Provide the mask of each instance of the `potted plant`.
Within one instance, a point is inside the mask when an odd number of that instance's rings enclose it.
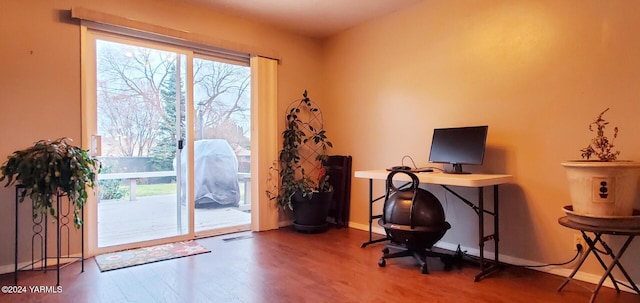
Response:
[[[100,168],[97,160],[91,157],[87,151],[70,144],[71,139],[65,138],[54,140],[42,140],[37,142],[31,147],[14,152],[0,168],[1,175],[0,182],[6,180],[5,188],[14,184],[25,188],[21,192],[19,201],[23,202],[27,196],[33,201],[33,216],[37,217],[38,213],[56,215],[56,207],[53,202],[57,197],[66,196],[73,206],[74,218],[74,224],[78,229],[82,224],[81,211],[87,199],[87,187],[93,188],[95,183],[96,175]]]
[[[589,124],[589,131],[595,132],[595,136],[587,147],[581,149],[582,161],[568,161],[562,163],[566,170],[572,203],[572,211],[580,215],[599,217],[614,216],[631,216],[633,212],[633,205],[640,176],[640,162],[616,160],[621,152],[614,149],[615,145],[613,143],[618,134],[618,128],[614,127],[611,138],[606,136],[605,130],[609,123],[602,117],[610,108],[607,108],[597,116],[595,120]]]
[[[278,171],[280,188],[267,193],[272,199],[276,199],[280,208],[293,210],[294,218],[294,227],[300,231],[315,232],[324,230],[327,225],[326,221],[331,203],[333,190],[323,164],[328,159],[327,150],[332,147],[332,143],[328,140],[322,122],[322,113],[319,108],[308,96],[306,89],[301,98],[292,102],[287,111],[285,129],[282,134],[283,138],[283,144],[279,154],[279,160],[274,170]]]

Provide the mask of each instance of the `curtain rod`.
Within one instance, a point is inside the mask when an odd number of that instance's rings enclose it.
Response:
[[[169,39],[174,39],[189,44],[193,43],[202,45],[223,52],[235,53],[234,56],[245,54],[249,56],[253,55],[272,59],[280,61],[281,60],[275,51],[256,50],[256,47],[230,41],[215,38],[195,33],[166,27],[120,16],[89,9],[82,7],[74,6],[71,10],[71,18],[89,22],[84,24],[97,29],[105,29],[98,26],[91,26],[91,24],[97,24],[104,25],[108,27],[115,27],[138,32],[147,33],[152,35],[165,37]]]

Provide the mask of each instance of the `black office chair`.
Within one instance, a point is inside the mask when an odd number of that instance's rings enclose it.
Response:
[[[419,188],[419,179],[415,174],[405,171],[392,171],[387,178],[385,199],[382,216],[377,223],[383,227],[390,242],[383,250],[383,255],[377,264],[381,267],[386,266],[386,259],[411,256],[418,261],[423,274],[428,274],[428,269],[426,261],[426,257],[439,257],[449,268],[454,257],[448,254],[432,251],[432,246],[443,237],[445,232],[452,227],[445,219],[444,211],[438,199],[429,191]],[[393,177],[398,173],[408,174],[412,180],[410,189],[403,186],[396,188],[393,183]],[[399,249],[398,252],[390,253],[390,248]]]

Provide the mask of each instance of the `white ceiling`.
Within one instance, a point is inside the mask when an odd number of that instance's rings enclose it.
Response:
[[[206,6],[224,13],[240,16],[267,23],[307,36],[320,38],[329,36],[379,16],[385,15],[409,6],[423,0],[175,0],[182,2]]]

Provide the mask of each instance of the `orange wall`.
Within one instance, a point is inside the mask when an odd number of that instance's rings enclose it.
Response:
[[[378,169],[400,164],[403,155],[411,155],[419,166],[427,165],[433,128],[489,124],[488,148],[484,166],[478,167],[466,166],[478,172],[513,174],[515,183],[501,187],[501,253],[514,258],[544,263],[568,260],[573,256],[573,232],[560,226],[556,220],[563,215],[561,207],[570,203],[567,185],[561,161],[580,157],[579,150],[589,144],[588,124],[606,107],[612,108],[605,117],[621,129],[616,145],[622,150],[622,158],[640,160],[639,88],[640,84],[640,1],[487,1],[458,0],[454,1],[425,1],[410,8],[357,27],[330,38],[325,45],[324,73],[325,97],[331,104],[326,111],[328,133],[336,147],[333,152],[353,155],[353,170]],[[430,187],[441,198],[453,227],[443,241],[477,248],[475,213],[441,188]],[[353,179],[351,222],[362,227],[367,223],[368,180]],[[631,257],[640,253],[640,243],[635,243],[624,259],[636,281],[640,276],[640,262]],[[585,270],[599,275],[601,271],[593,261]],[[474,198],[474,191],[462,190],[466,197]]]
[[[284,108],[293,100],[299,98],[304,89],[308,89],[314,98],[322,99],[320,71],[321,44],[316,40],[283,32],[271,27],[224,15],[205,9],[167,1],[145,0],[130,1],[126,0],[61,0],[51,1],[28,0],[24,1],[2,1],[0,24],[0,103],[0,159],[4,159],[14,151],[24,148],[41,139],[53,139],[64,136],[72,138],[79,144],[81,132],[80,65],[80,28],[77,21],[70,20],[68,10],[75,5],[144,22],[172,28],[244,45],[269,53],[274,52],[282,58],[279,68],[279,106]],[[0,243],[13,243],[14,223],[13,188],[0,188]],[[30,230],[30,210],[28,202],[21,206],[21,242],[22,260],[28,259]],[[3,245],[0,254],[0,269],[13,266],[13,244]]]
[[[502,238],[501,253],[511,257],[543,263],[570,259],[573,232],[560,227],[556,222],[569,198],[561,162],[578,156],[591,137],[587,130],[588,123],[604,108],[612,107],[606,117],[621,129],[618,142],[623,158],[640,160],[639,124],[634,120],[640,113],[636,85],[640,76],[640,57],[636,53],[640,45],[640,2],[583,0],[550,1],[426,1],[408,9],[354,28],[322,42],[282,32],[270,27],[196,7],[164,1],[26,0],[2,2],[0,24],[0,86],[2,93],[0,100],[0,159],[43,138],[80,137],[80,45],[78,24],[68,19],[67,9],[77,5],[146,22],[197,33],[278,53],[283,60],[279,66],[279,107],[284,108],[305,89],[323,106],[325,121],[336,154],[351,154],[354,158],[354,170],[381,168],[399,164],[403,155],[411,155],[419,165],[427,164],[432,128],[479,124],[491,125],[485,165],[471,168],[478,172],[514,174],[514,184],[501,187]],[[444,202],[453,229],[448,232],[445,241],[476,248],[475,216],[469,209],[436,187],[430,187]],[[0,187],[0,243],[11,243],[13,236],[13,190]],[[363,227],[367,222],[367,181],[354,178],[352,193],[351,220],[354,226]],[[639,263],[630,257],[640,253],[640,244],[634,242],[624,261],[635,280],[640,279]],[[13,251],[4,246],[0,253],[0,266],[13,264]],[[22,213],[21,222],[29,220],[28,206]],[[601,273],[591,262],[587,271]],[[464,196],[473,197],[473,192],[462,190]],[[621,244],[613,238],[611,244]]]

